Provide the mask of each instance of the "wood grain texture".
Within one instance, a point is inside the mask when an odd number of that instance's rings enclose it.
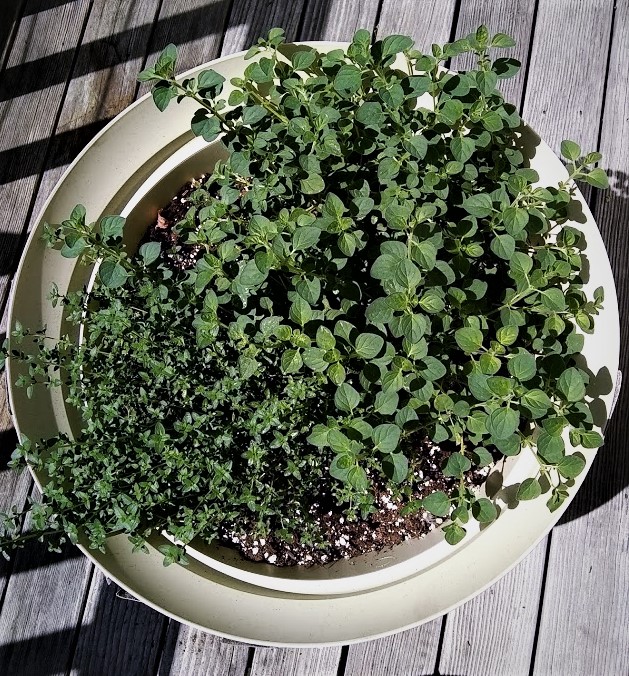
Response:
[[[7,287],[21,243],[21,236],[29,210],[38,175],[43,167],[56,116],[61,105],[65,87],[71,69],[73,57],[89,7],[89,0],[82,0],[29,14],[29,6],[34,0],[26,4],[25,15],[20,23],[0,84],[0,126],[3,131],[0,135],[0,212],[11,216],[5,219],[0,227],[0,302],[6,297]],[[45,58],[48,70],[40,72],[28,65]],[[50,30],[51,26],[62,26],[63,30]],[[18,89],[23,92],[19,97],[13,94]]]
[[[225,31],[224,40],[221,53],[225,55],[246,49],[256,42],[259,37],[266,35],[270,28],[277,27],[284,28],[288,42],[297,38],[301,17],[305,4],[305,0],[233,0],[228,24]]]
[[[494,676],[528,674],[533,651],[536,623],[544,569],[544,562],[547,543],[545,539],[518,567],[482,594],[451,613],[447,616],[439,672],[446,674],[464,673],[468,676]],[[506,32],[517,41],[514,57],[522,61],[523,67],[518,77],[503,82],[501,88],[506,98],[518,106],[522,100],[526,62],[533,29],[534,0],[523,0],[516,3],[501,1],[489,6],[482,2],[464,0],[461,5],[457,24],[456,37],[464,37],[484,22],[492,32]],[[454,68],[471,67],[471,59],[462,59],[453,63]],[[496,618],[507,618],[508,622],[500,622]]]
[[[164,0],[154,30],[148,62],[152,63],[160,52],[170,43],[174,43],[178,49],[177,71],[181,72],[216,58],[219,54],[231,0]],[[140,93],[148,92],[148,88],[145,84]]]
[[[373,30],[378,10],[379,0],[316,0],[309,2],[304,12],[302,29],[299,36],[300,40],[315,40],[350,41],[356,31],[360,28]]]
[[[92,578],[71,669],[75,674],[123,674],[127,676],[142,676],[146,674],[155,673],[161,653],[160,639],[168,621],[164,616],[125,593],[113,583],[108,583],[102,573],[97,570]]]
[[[509,34],[516,42],[516,46],[511,49],[493,50],[494,58],[505,56],[519,60],[522,64],[520,72],[513,78],[500,81],[500,89],[507,100],[520,108],[525,77],[528,64],[529,47],[532,36],[536,0],[498,0],[488,3],[483,0],[462,0],[459,11],[456,30],[456,38],[461,38],[476,30],[481,23],[487,25],[491,34],[500,32]],[[473,60],[466,55],[452,61],[452,67],[456,69],[473,67]]]
[[[518,566],[490,588],[476,598],[448,614],[440,662],[438,668],[441,674],[464,674],[468,676],[528,676],[533,651],[547,543],[545,538]]]
[[[249,649],[246,645],[225,641],[218,637],[194,629],[171,620],[168,629],[167,636],[158,671],[158,676],[178,676],[182,675],[217,676],[245,676],[246,672]]]
[[[139,3],[114,3],[101,0],[96,0],[91,12],[51,145],[32,215],[30,227],[34,225],[43,204],[67,167],[100,129],[134,100],[136,89],[136,77],[142,66],[148,46],[152,26],[158,6],[158,0],[145,0]],[[77,195],[77,203],[82,197]]]
[[[288,649],[256,648],[249,676],[337,676],[338,668],[341,652],[340,646],[320,649]]]
[[[433,674],[436,665],[440,633],[443,620],[439,618],[421,626],[390,636],[365,643],[349,646],[344,676],[402,676],[426,674]]]
[[[15,566],[8,582],[0,619],[0,657],[1,673],[6,674],[42,676],[65,673],[72,655],[72,647],[82,613],[90,573],[92,566],[85,557],[76,558],[76,547],[66,546],[60,554],[49,554],[43,546],[29,546],[18,552],[15,558]],[[39,565],[34,565],[34,558],[39,560]]]
[[[392,34],[408,35],[414,38],[416,48],[428,52],[433,43],[443,43],[448,41],[451,33],[456,6],[456,0],[383,0],[377,28],[377,37],[382,38]]]
[[[2,70],[12,44],[22,12],[26,0],[5,0],[3,7],[2,21],[0,24],[0,71]]]
[[[614,0],[586,0],[576,3],[571,0],[540,0],[522,116],[554,150],[558,151],[561,140],[569,138],[579,143],[587,151],[596,147],[602,107],[603,93]]]
[[[626,414],[629,398],[625,387],[606,435],[606,445],[599,451],[593,467],[561,525],[554,530],[535,667],[535,674],[604,674],[608,676],[623,676],[629,673],[629,551],[627,535],[629,531],[629,460],[626,449],[629,426]],[[596,198],[595,216],[605,242],[615,275],[621,316],[621,369],[629,374],[629,355],[627,348],[629,333],[629,238],[626,225],[629,220],[629,89],[625,70],[629,57],[629,2],[622,0],[617,3],[601,138],[600,149],[604,155],[603,164],[610,171],[612,188],[608,195],[599,194]]]

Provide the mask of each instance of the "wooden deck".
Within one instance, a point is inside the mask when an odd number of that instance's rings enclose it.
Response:
[[[180,70],[242,49],[271,26],[281,26],[294,39],[348,39],[359,26],[380,34],[411,34],[420,48],[466,34],[482,22],[516,37],[523,71],[505,87],[507,96],[521,107],[524,118],[556,149],[567,135],[587,150],[600,149],[612,177],[613,190],[590,199],[609,252],[619,292],[623,343],[629,338],[629,98],[629,0],[2,0],[0,7],[0,255],[0,302],[5,309],[10,282],[29,228],[42,203],[70,161],[102,126],[143,92],[134,75],[170,41],[181,46]],[[628,396],[625,388],[602,450],[580,494],[558,526],[516,569],[480,596],[445,617],[388,638],[349,647],[318,650],[268,649],[229,643],[170,621],[115,588],[74,547],[54,556],[39,545],[29,547],[0,565],[0,674],[15,676],[74,674],[84,676],[149,674],[263,676],[410,676],[436,674],[455,676],[590,676],[626,676],[629,672],[629,460],[627,454]],[[0,508],[23,502],[33,489],[28,474],[16,475],[4,467],[15,442],[2,391],[0,422]],[[627,350],[621,356],[621,368],[629,374]]]

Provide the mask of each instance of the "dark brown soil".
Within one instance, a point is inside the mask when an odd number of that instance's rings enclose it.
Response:
[[[301,543],[297,537],[290,543],[272,535],[262,539],[226,530],[222,535],[221,543],[239,550],[246,559],[274,564],[280,566],[327,564],[344,558],[348,559],[361,554],[386,549],[412,538],[420,538],[441,525],[445,519],[437,517],[422,509],[405,516],[400,512],[407,503],[422,498],[435,491],[440,490],[452,495],[459,480],[444,477],[441,468],[449,454],[425,438],[417,449],[420,460],[414,474],[416,488],[411,498],[396,498],[382,480],[372,477],[375,489],[377,511],[364,520],[349,521],[344,514],[342,506],[331,505],[325,493],[310,507],[310,514],[328,536],[329,546],[324,548]],[[466,480],[468,486],[480,486],[488,476],[489,467],[467,473]]]
[[[220,537],[221,544],[234,548],[249,560],[282,566],[326,564],[370,552],[386,549],[412,538],[420,538],[441,525],[445,521],[422,509],[407,515],[400,513],[408,502],[420,499],[439,489],[452,496],[458,484],[456,479],[444,477],[441,469],[449,453],[426,439],[418,439],[417,460],[414,472],[414,492],[410,498],[395,497],[382,479],[371,476],[374,487],[376,511],[366,519],[349,520],[344,513],[343,506],[336,505],[330,496],[322,493],[309,509],[310,516],[328,536],[329,545],[323,548],[301,542],[297,536],[289,542],[271,534],[265,538],[225,530]],[[164,260],[174,268],[184,270],[193,267],[200,256],[200,247],[182,245],[173,227],[185,217],[191,205],[190,196],[199,185],[199,181],[192,181],[183,186],[169,204],[158,212],[157,219],[148,229],[145,240],[162,242]],[[467,472],[466,483],[470,488],[483,485],[489,472],[488,467]]]

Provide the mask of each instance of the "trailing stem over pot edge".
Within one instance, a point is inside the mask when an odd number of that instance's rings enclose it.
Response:
[[[49,476],[42,504],[29,505],[38,535],[85,532],[90,546],[102,548],[106,535],[123,529],[139,549],[149,534],[166,528],[185,544],[197,535],[212,541],[224,523],[324,543],[325,536],[308,521],[307,504],[324,484],[352,518],[366,518],[373,509],[372,480],[378,475],[405,501],[405,512],[421,509],[452,520],[444,529],[449,543],[461,540],[470,514],[483,524],[496,518],[496,505],[468,489],[465,473],[501,457],[531,451],[539,461],[539,472],[519,485],[519,500],[546,494],[549,509],[557,509],[586,460],[581,453],[566,454],[565,432],[573,446],[596,449],[602,442],[584,397],[589,375],[574,362],[603,302],[602,288],[589,300],[581,288],[580,232],[566,224],[575,179],[607,187],[598,152],[583,156],[575,142],[562,142],[570,178],[553,187],[534,187],[538,179],[519,147],[520,115],[497,91],[498,81],[518,72],[514,59],[489,59],[488,49],[513,46],[512,38],[480,28],[472,35],[421,55],[407,36],[391,36],[372,44],[368,31],[358,31],[348,49],[323,54],[310,47],[283,44],[283,31],[275,29],[247,53],[255,59],[223,100],[224,77],[210,69],[182,82],[175,80],[176,50],[171,44],[138,79],[152,83],[154,103],[163,111],[172,99],[192,98],[201,106],[192,119],[192,131],[209,142],[221,138],[230,155],[190,197],[193,205],[177,228],[179,242],[199,258],[192,270],[173,270],[158,242],[145,243],[133,257],[121,245],[124,219],[112,215],[88,226],[84,208],[77,207],[67,222],[44,229],[49,244],[89,265],[101,260],[95,290],[51,295],[64,304],[70,322],[85,325],[84,345],[15,327],[8,349],[9,358],[27,363],[18,384],[59,386],[61,366],[69,384],[69,401],[83,412],[84,426],[79,439],[22,440],[13,464],[29,463]],[[425,437],[452,449],[442,473],[459,480],[459,490],[412,501],[416,439]],[[465,51],[477,55],[478,68],[461,73],[443,71],[442,63]],[[20,511],[4,515],[6,544],[19,544]],[[166,561],[184,560],[178,547],[165,547]]]

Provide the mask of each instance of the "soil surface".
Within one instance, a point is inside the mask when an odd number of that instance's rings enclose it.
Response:
[[[221,534],[220,543],[237,550],[247,559],[282,566],[326,564],[374,551],[384,550],[412,538],[420,538],[441,525],[445,521],[422,509],[406,515],[401,514],[405,505],[440,489],[450,496],[454,493],[458,484],[458,479],[444,477],[441,469],[450,453],[427,439],[418,439],[414,475],[414,491],[410,498],[395,497],[381,478],[371,476],[374,488],[376,511],[365,519],[349,520],[344,513],[343,506],[338,506],[329,494],[321,493],[309,509],[310,516],[328,536],[329,546],[323,548],[300,542],[298,535],[290,542],[270,534],[265,539],[226,530]],[[181,244],[174,226],[183,219],[191,206],[190,197],[204,177],[184,185],[170,203],[158,212],[157,218],[148,230],[144,241],[159,241],[162,245],[162,256],[167,263],[180,270],[192,268],[201,254],[201,247]],[[469,487],[479,487],[484,483],[490,471],[489,467],[469,471],[464,479]]]

